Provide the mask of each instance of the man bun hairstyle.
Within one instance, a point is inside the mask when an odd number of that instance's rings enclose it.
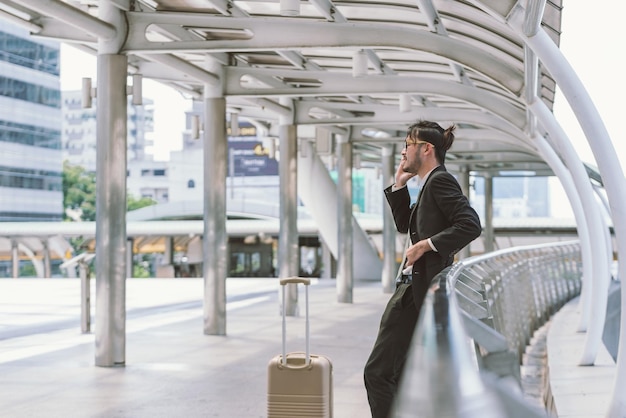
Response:
[[[454,132],[457,126],[453,124],[443,131],[443,146],[445,151],[446,151],[450,149],[454,141],[455,137]]]

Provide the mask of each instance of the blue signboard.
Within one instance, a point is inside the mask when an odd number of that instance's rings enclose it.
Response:
[[[263,147],[262,142],[257,139],[255,127],[240,124],[240,136],[234,137],[229,137],[229,153],[228,170],[229,176],[233,176],[237,177],[244,176],[278,176],[278,163],[274,158],[270,158],[268,149]],[[246,134],[255,134],[248,136],[242,136]]]

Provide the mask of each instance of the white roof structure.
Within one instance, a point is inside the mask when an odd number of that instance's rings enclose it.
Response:
[[[334,2],[327,0],[312,0],[307,2],[196,0],[117,0],[110,3],[127,10],[128,31],[120,51],[129,55],[129,71],[164,83],[199,99],[204,85],[223,80],[228,111],[271,130],[282,114],[293,118],[295,125],[322,127],[333,133],[351,133],[354,150],[362,164],[379,164],[381,149],[389,143],[400,144],[411,121],[426,119],[458,124],[457,140],[447,157],[447,168],[456,171],[464,167],[476,172],[521,170],[544,174],[552,173],[528,137],[530,132],[526,97],[529,84],[550,110],[554,101],[556,82],[542,65],[528,73],[528,51],[507,20],[513,13],[524,13],[522,1],[439,1],[423,0]],[[5,0],[0,2],[4,17],[22,23],[35,35],[60,39],[96,54],[98,37],[111,38],[116,29],[97,17],[100,1],[71,1]],[[558,47],[560,32],[561,0],[548,2],[528,2],[540,8],[530,19],[541,19],[540,27]],[[293,113],[280,103],[281,98],[293,99]],[[221,75],[209,69],[216,65],[221,66]]]
[[[584,306],[596,323],[590,329],[580,364],[592,364],[600,339],[598,323],[605,311],[610,237],[598,211],[589,176],[552,112],[557,84],[565,96],[589,142],[600,170],[617,242],[618,259],[626,261],[626,181],[599,113],[578,78],[559,50],[562,0],[357,0],[351,1],[307,0],[0,0],[0,17],[24,26],[34,35],[62,40],[101,56],[108,68],[118,70],[119,60],[104,55],[127,55],[129,73],[163,82],[195,98],[226,99],[226,112],[248,120],[273,136],[278,125],[297,125],[299,139],[319,139],[325,130],[351,142],[355,156],[364,164],[380,164],[382,156],[398,154],[390,145],[400,145],[409,124],[419,119],[458,124],[457,138],[446,159],[448,170],[495,176],[502,170],[557,175],[566,189],[580,229],[583,261],[594,261],[592,270],[585,271],[585,286],[593,283],[593,302]],[[102,210],[102,224],[114,238],[103,253],[117,261],[113,243],[126,239]],[[611,416],[624,416],[626,403],[614,396]],[[207,316],[206,329],[217,330],[225,318],[222,311],[218,322]],[[110,366],[113,351],[107,346],[101,358]],[[124,193],[118,181],[103,190]],[[615,389],[626,385],[626,373],[621,373]],[[626,278],[626,264],[620,263],[618,276]],[[121,272],[106,270],[121,284]],[[222,202],[212,199],[213,209],[222,209]],[[617,369],[626,371],[626,361],[621,358]],[[211,259],[216,259],[218,245],[211,249]],[[104,132],[113,132],[113,126],[103,125]],[[223,267],[217,263],[211,267],[216,272]],[[626,309],[622,309],[622,322],[626,323]],[[626,290],[622,287],[622,304],[626,299]],[[109,205],[118,211],[123,204]],[[626,345],[626,335],[621,335],[622,345]]]

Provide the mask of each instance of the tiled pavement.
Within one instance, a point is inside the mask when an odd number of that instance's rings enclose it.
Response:
[[[282,350],[277,279],[227,279],[227,336],[207,336],[202,333],[202,279],[131,279],[127,280],[126,366],[114,368],[94,367],[94,335],[80,333],[80,282],[76,279],[4,280],[0,281],[0,416],[4,418],[41,417],[152,417],[229,417],[266,417],[266,386],[268,361]],[[334,413],[335,418],[361,418],[370,416],[362,380],[362,369],[373,343],[382,311],[389,296],[381,291],[380,283],[356,282],[352,304],[337,303],[335,280],[321,280],[312,285],[310,291],[311,333],[311,352],[329,356],[333,363]],[[595,367],[576,367],[585,335],[574,331],[578,320],[577,303],[573,301],[556,314],[546,326],[537,332],[525,357],[529,360],[522,370],[527,377],[526,396],[531,402],[540,402],[546,388],[537,365],[548,364],[551,391],[558,416],[572,418],[597,418],[605,416],[612,389],[615,365],[602,346]],[[288,317],[288,352],[304,347],[304,317]]]

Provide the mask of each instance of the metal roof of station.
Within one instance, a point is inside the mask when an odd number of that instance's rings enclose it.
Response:
[[[467,0],[396,0],[392,1],[270,0],[67,0],[1,0],[2,17],[20,23],[36,35],[62,40],[96,54],[99,38],[112,38],[117,29],[97,16],[105,1],[126,10],[128,31],[119,51],[129,56],[129,71],[171,86],[192,97],[202,99],[204,85],[222,84],[228,110],[267,130],[269,136],[278,125],[280,116],[289,116],[298,127],[310,126],[349,136],[362,164],[379,164],[382,148],[403,141],[407,126],[419,118],[458,124],[457,140],[448,154],[446,165],[452,172],[467,168],[478,173],[519,170],[541,174],[553,174],[529,139],[530,125],[525,96],[528,84],[534,88],[535,76],[538,96],[552,110],[557,84],[540,63],[536,75],[527,73],[529,56],[523,42],[507,22],[508,16],[522,8],[541,17],[541,27],[558,46],[561,26],[561,1]],[[293,112],[282,104],[291,99]]]

